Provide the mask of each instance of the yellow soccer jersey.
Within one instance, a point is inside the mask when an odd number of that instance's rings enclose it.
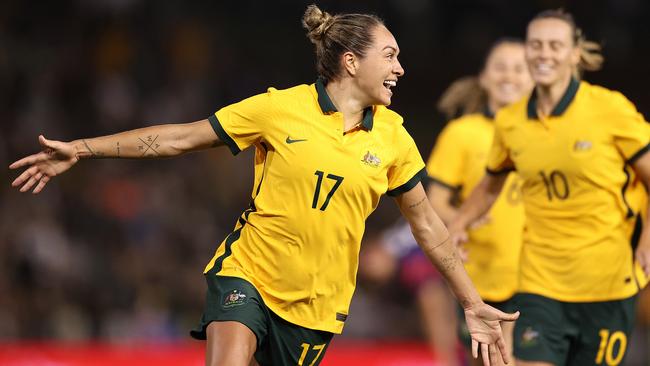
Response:
[[[526,215],[524,236],[520,266],[520,291],[538,294],[566,302],[584,302],[622,299],[637,293],[639,286],[634,275],[633,256],[628,233],[634,213],[626,199],[629,164],[639,158],[648,148],[650,140],[650,126],[627,99],[619,93],[573,79],[560,102],[547,118],[538,118],[535,93],[528,98],[503,109],[497,114],[495,137],[488,161],[488,172],[495,174],[515,168],[523,180],[522,194]]]
[[[376,207],[382,194],[398,195],[411,189],[425,176],[424,163],[413,140],[402,125],[403,119],[396,113],[382,106],[367,108],[360,127],[343,134],[343,115],[336,110],[320,80],[314,84],[297,86],[283,91],[270,88],[267,92],[220,109],[209,119],[220,139],[226,143],[234,154],[250,146],[255,145],[255,181],[250,208],[242,214],[234,230],[219,247],[204,271],[209,274],[240,277],[252,283],[272,311],[289,322],[308,328],[338,333],[342,331],[356,282],[359,249],[366,219]]]
[[[469,261],[464,264],[482,299],[495,302],[505,301],[515,293],[517,288],[518,265],[522,236],[524,217],[523,206],[521,202],[520,181],[515,172],[508,177],[502,192],[489,212],[490,221],[486,224],[469,231],[469,240],[466,246],[469,252]],[[492,117],[481,114],[471,114],[450,122],[442,131],[427,163],[427,172],[435,183],[443,185],[453,190],[458,190],[462,200],[466,199],[485,174],[485,167],[494,132],[494,125]]]

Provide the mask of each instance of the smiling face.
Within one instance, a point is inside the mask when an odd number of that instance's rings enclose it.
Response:
[[[565,83],[570,78],[580,59],[580,54],[579,49],[573,41],[573,29],[568,23],[560,19],[552,18],[544,18],[533,20],[528,27],[526,45],[526,58],[531,75],[536,84],[541,86],[548,87],[557,84]]]
[[[490,106],[498,109],[514,102],[520,99],[532,89],[532,80],[528,71],[524,54],[524,47],[521,43],[507,42],[503,42],[492,49],[486,61],[485,66],[479,77],[481,85],[487,93]]]
[[[399,48],[395,39],[388,29],[382,25],[375,27],[372,32],[373,43],[366,52],[365,57],[357,59],[358,66],[355,77],[357,85],[368,105],[390,105],[393,93],[391,88],[395,87],[398,78],[404,75],[404,70],[398,60]]]

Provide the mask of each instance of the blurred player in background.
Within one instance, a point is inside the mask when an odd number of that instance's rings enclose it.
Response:
[[[526,215],[520,266],[519,293],[515,295],[515,306],[523,313],[514,330],[514,351],[518,366],[544,365],[619,365],[623,360],[634,321],[634,303],[641,285],[635,275],[635,253],[629,236],[635,213],[627,200],[631,169],[647,187],[650,182],[650,126],[622,94],[579,80],[581,70],[598,70],[603,59],[598,45],[585,40],[570,14],[556,10],[539,13],[527,26],[526,59],[536,87],[530,97],[505,108],[497,114],[495,136],[488,160],[488,173],[463,204],[458,215],[450,227],[454,241],[466,241],[465,229],[489,209],[504,186],[508,172],[516,170],[522,180],[522,194]],[[650,235],[647,218],[636,251],[636,259],[647,274],[650,270]]]
[[[195,338],[207,339],[206,365],[244,366],[257,363],[264,365],[319,365],[333,335],[342,331],[355,285],[359,248],[366,218],[374,209],[383,193],[393,196],[425,253],[444,275],[466,312],[476,357],[479,346],[485,365],[506,351],[499,321],[516,319],[518,314],[506,314],[485,304],[471,283],[443,224],[430,206],[420,180],[425,167],[413,140],[402,125],[403,118],[385,107],[391,103],[392,89],[404,72],[398,60],[399,48],[393,36],[377,16],[361,14],[329,15],[312,4],[304,14],[303,24],[316,48],[319,79],[313,85],[301,85],[285,90],[270,89],[265,93],[222,108],[207,119],[187,124],[158,125],[102,137],[65,142],[38,138],[44,150],[13,163],[10,168],[28,167],[12,184],[24,193],[34,187],[34,193],[39,193],[52,177],[63,173],[83,158],[150,158],[174,156],[226,144],[233,154],[255,145],[255,181],[250,208],[241,215],[234,230],[218,248],[205,270],[208,287],[206,306],[200,325],[192,334]]]
[[[432,183],[428,186],[428,196],[434,209],[447,224],[455,217],[459,203],[466,198],[485,173],[485,167],[494,132],[493,117],[499,109],[520,99],[529,94],[533,85],[525,62],[523,42],[515,39],[504,39],[495,43],[489,51],[479,75],[460,79],[452,84],[442,96],[438,107],[448,118],[461,117],[450,121],[440,134],[427,164],[427,171]],[[455,318],[456,307],[440,276],[428,262],[418,247],[406,224],[401,221],[380,236],[378,245],[368,246],[361,269],[366,276],[379,280],[389,277],[392,267],[399,271],[400,282],[415,293],[425,329],[431,346],[442,365],[458,365],[456,346],[456,323],[450,320]],[[519,180],[514,172],[507,178],[504,191],[488,214],[476,222],[463,249],[470,254],[465,266],[484,301],[504,311],[512,311],[511,298],[516,291],[519,255],[524,218],[523,206],[520,201]],[[513,323],[503,325],[504,336],[511,353]],[[469,348],[471,343],[464,321],[461,321],[461,341]],[[398,261],[400,265],[391,264],[390,260]]]

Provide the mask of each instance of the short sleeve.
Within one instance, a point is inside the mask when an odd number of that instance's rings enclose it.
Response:
[[[627,163],[632,164],[645,153],[650,149],[650,125],[636,109],[634,105],[620,93],[616,93],[617,97],[616,107],[617,115],[613,120],[614,126],[614,143],[616,147],[621,153]]]
[[[257,95],[227,106],[222,108],[208,118],[211,125],[220,139],[226,144],[234,155],[259,141],[268,131],[272,124],[274,106],[272,100],[273,96],[272,93],[273,89],[269,89],[267,93]]]
[[[390,196],[397,196],[410,190],[416,186],[421,181],[426,178],[426,174],[425,165],[414,141],[402,125],[399,129],[396,135],[395,145],[398,150],[392,166],[388,168],[388,189],[387,194]]]
[[[514,165],[510,157],[510,151],[504,140],[503,129],[495,120],[495,131],[487,162],[486,172],[493,175],[504,174],[515,170]]]
[[[465,139],[462,137],[462,131],[452,122],[443,129],[438,138],[426,165],[428,176],[435,182],[451,189],[455,189],[462,185],[464,180],[463,173],[465,170],[465,160],[462,152]]]

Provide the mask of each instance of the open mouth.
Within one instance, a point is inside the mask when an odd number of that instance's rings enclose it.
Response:
[[[552,68],[552,66],[548,64],[541,63],[536,65],[535,66],[534,70],[539,73],[545,74],[551,72]]]
[[[384,87],[390,90],[391,88],[396,86],[396,80],[385,80],[383,83]]]
[[[515,84],[508,82],[504,82],[506,83],[502,83],[498,84],[498,88],[500,92],[506,94],[510,94],[514,93],[518,91],[518,89]]]

